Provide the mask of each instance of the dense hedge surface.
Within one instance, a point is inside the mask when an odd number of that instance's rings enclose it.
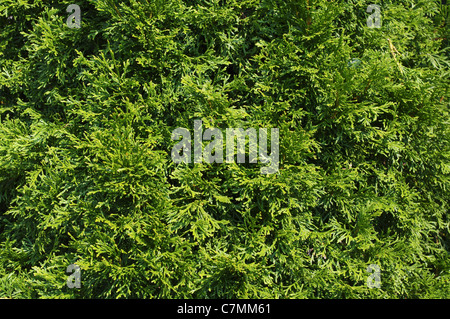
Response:
[[[81,28],[68,28],[66,7],[75,1],[0,0],[0,297],[17,298],[446,298],[450,297],[449,142],[450,67],[448,8],[439,1],[419,0],[372,1],[381,6],[381,28],[367,27],[369,1],[282,0],[180,0],[76,1],[81,9]],[[279,128],[280,167],[276,174],[260,174],[261,163],[173,163],[171,131],[179,127],[193,130],[193,121],[201,118],[204,128]],[[67,287],[67,266],[75,263],[81,267],[81,289]],[[380,269],[381,288],[369,287],[367,267],[376,264]]]

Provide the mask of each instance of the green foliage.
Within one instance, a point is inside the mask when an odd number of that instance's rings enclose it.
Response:
[[[0,297],[19,298],[446,298],[450,297],[449,150],[449,94],[448,5],[426,0],[381,2],[382,28],[367,28],[367,1],[283,0],[179,0],[77,1],[82,11],[80,30],[66,27],[68,1],[1,0],[0,13]],[[178,127],[191,128],[198,117],[209,127],[280,128],[280,168],[277,174],[260,175],[260,164],[173,164],[171,132]],[[69,289],[66,284],[68,264],[80,265],[82,289]],[[370,263],[381,268],[381,288],[370,288],[366,285]]]

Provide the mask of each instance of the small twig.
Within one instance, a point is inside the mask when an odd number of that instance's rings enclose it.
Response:
[[[401,64],[399,62],[396,57],[396,54],[401,55],[395,47],[390,39],[388,37],[387,41],[388,40],[391,52],[392,55],[402,75],[404,74]]]
[[[114,7],[118,15],[122,18],[122,15],[121,14],[117,8],[115,4],[114,3]]]
[[[361,96],[358,97],[358,102],[361,102],[363,96],[364,97],[366,95],[367,91],[369,88],[372,80],[370,79],[369,79],[365,88],[364,87],[364,91]]]
[[[307,0],[307,22],[306,20],[307,24],[307,30],[309,30],[309,26],[310,26],[312,22],[311,20],[310,9],[310,5],[309,0]]]
[[[121,18],[123,18],[121,14],[113,1],[113,0],[110,1],[110,2],[115,9],[115,10],[120,17]]]

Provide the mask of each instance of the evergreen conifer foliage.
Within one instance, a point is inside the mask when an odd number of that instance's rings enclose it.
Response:
[[[17,298],[446,298],[450,297],[449,144],[449,6],[440,1],[415,1],[235,0],[116,0],[76,1],[81,13],[69,23],[71,1],[0,1],[0,297]],[[203,129],[279,128],[279,168],[275,174],[261,174],[262,162],[174,163],[171,157],[173,131],[178,127],[193,131],[194,120],[202,120]],[[68,285],[68,265],[79,265],[81,288]],[[379,5],[380,19],[369,24],[370,4]]]

